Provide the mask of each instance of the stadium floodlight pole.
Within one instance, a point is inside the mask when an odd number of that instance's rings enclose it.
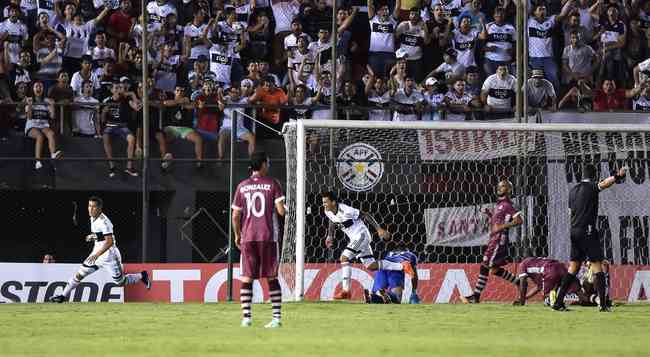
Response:
[[[236,141],[236,132],[235,128],[237,128],[239,116],[238,110],[233,110],[230,134],[230,154],[229,189],[228,220],[228,238],[227,271],[227,301],[233,301],[233,258],[232,254],[233,250],[233,243],[234,239],[232,219],[232,204],[235,189],[234,176],[234,149]]]
[[[142,29],[142,101],[143,127],[143,156],[142,179],[142,263],[146,262],[148,247],[148,220],[149,204],[148,181],[149,140],[149,112],[148,81],[149,77],[148,70],[148,62],[147,27],[148,15],[146,9],[146,1],[141,2],[142,19],[141,23]]]
[[[302,301],[304,296],[304,264],[305,242],[305,217],[306,213],[305,194],[306,154],[305,129],[303,120],[298,120],[296,124],[296,175],[297,179],[296,186],[296,253],[295,290],[295,301]]]
[[[526,83],[525,79],[523,61],[523,35],[522,31],[517,31],[516,34],[517,41],[516,42],[516,48],[515,57],[516,69],[515,74],[517,81],[516,95],[515,112],[515,118],[518,123],[521,123],[521,112],[524,105],[522,95],[522,90]],[[516,28],[522,29],[523,19],[523,1],[519,1],[515,3],[516,5]]]

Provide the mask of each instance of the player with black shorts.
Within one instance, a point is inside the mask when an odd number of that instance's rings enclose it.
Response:
[[[625,178],[627,167],[621,168],[616,174],[596,183],[598,172],[594,165],[588,164],[583,167],[583,180],[571,189],[569,196],[569,209],[571,217],[571,228],[570,233],[571,247],[568,274],[562,279],[556,300],[552,307],[555,311],[565,311],[564,297],[569,286],[578,281],[576,276],[583,261],[588,260],[594,273],[593,282],[601,303],[599,309],[602,313],[611,311],[606,303],[607,299],[607,291],[605,274],[602,270],[601,263],[604,258],[603,251],[596,225],[599,201],[598,196],[600,192],[616,183],[621,183]]]

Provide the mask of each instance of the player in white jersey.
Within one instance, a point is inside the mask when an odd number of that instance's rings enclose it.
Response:
[[[94,246],[92,252],[85,260],[77,272],[68,282],[62,294],[54,296],[49,299],[50,302],[62,303],[68,300],[72,290],[76,288],[85,277],[95,272],[101,268],[105,269],[111,276],[117,285],[122,286],[134,284],[141,280],[149,290],[151,286],[147,271],[142,271],[137,274],[124,274],[123,269],[120,252],[116,245],[116,241],[113,229],[113,225],[109,218],[102,212],[103,206],[103,202],[101,198],[94,196],[89,198],[88,203],[88,210],[90,217],[91,233],[85,237],[87,242],[94,241]]]
[[[373,271],[378,270],[403,271],[411,277],[415,276],[415,271],[409,262],[396,263],[384,259],[377,261],[374,257],[370,243],[372,238],[369,230],[364,221],[372,225],[380,237],[386,240],[390,240],[390,233],[382,228],[370,214],[337,202],[337,198],[334,192],[322,192],[321,196],[325,214],[330,221],[327,237],[325,243],[328,248],[332,246],[336,228],[340,229],[350,240],[340,257],[343,275],[342,288],[333,298],[338,299],[350,299],[351,259],[358,258],[367,269]]]

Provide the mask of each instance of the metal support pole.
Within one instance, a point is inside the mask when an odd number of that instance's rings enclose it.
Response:
[[[332,5],[332,17],[331,46],[332,60],[331,73],[331,98],[330,96],[331,103],[330,103],[332,119],[337,119],[336,93],[337,87],[336,85],[337,81],[337,47],[338,43],[337,34],[337,25],[336,21],[337,17],[337,1],[333,0]]]
[[[146,9],[146,2],[142,0],[141,4],[142,18],[141,25],[143,30],[142,33],[142,100],[143,130],[142,139],[143,149],[142,184],[142,261],[144,264],[147,260],[148,242],[149,201],[148,182],[149,139],[149,109],[148,86],[148,47],[147,36],[148,38],[147,27],[148,15]]]
[[[232,115],[230,135],[230,161],[229,186],[228,225],[228,233],[229,237],[228,242],[228,256],[227,285],[227,297],[228,301],[233,301],[233,247],[234,235],[232,223],[232,209],[231,204],[233,200],[235,187],[234,178],[234,157],[236,133],[236,129],[238,124],[239,114],[237,110],[234,110]]]
[[[524,2],[515,2],[516,6],[516,28],[520,30],[516,32],[516,50],[515,54],[516,66],[516,71],[515,75],[517,79],[515,115],[516,122],[521,124],[522,112],[524,107],[522,93],[523,88],[526,84],[525,75],[524,76],[525,67],[523,63],[523,45],[524,37],[523,23],[524,9],[522,3]]]

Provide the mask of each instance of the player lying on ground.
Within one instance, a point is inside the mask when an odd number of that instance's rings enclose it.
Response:
[[[111,276],[113,280],[117,285],[122,286],[133,284],[141,280],[149,290],[151,284],[146,271],[142,271],[137,274],[124,274],[123,269],[121,255],[116,243],[116,239],[113,230],[113,225],[108,217],[102,212],[103,206],[103,201],[98,197],[91,197],[88,202],[88,210],[90,218],[91,228],[92,233],[86,236],[86,241],[90,242],[94,240],[94,246],[92,252],[86,259],[75,275],[69,280],[62,294],[51,297],[49,301],[54,302],[61,303],[68,300],[72,290],[76,288],[85,277],[95,272],[101,268],[105,269]]]
[[[335,229],[338,228],[343,231],[350,241],[340,257],[343,275],[341,290],[335,294],[335,299],[350,299],[351,259],[358,258],[366,268],[372,271],[378,270],[403,271],[411,277],[416,275],[411,264],[407,261],[399,263],[386,260],[375,261],[370,244],[372,237],[364,221],[372,225],[380,237],[386,240],[390,240],[390,233],[382,228],[370,214],[338,202],[334,192],[323,192],[321,196],[325,213],[330,222],[328,229],[328,234],[325,243],[328,248],[332,247],[335,236]]]
[[[503,268],[508,262],[509,229],[522,224],[521,212],[515,210],[510,199],[512,191],[512,185],[509,180],[504,179],[499,182],[497,186],[497,193],[498,199],[494,211],[489,215],[490,233],[490,238],[480,268],[478,279],[473,294],[460,299],[465,303],[479,303],[481,294],[486,286],[489,274],[495,275],[512,283],[518,286],[519,282],[515,275]]]
[[[565,311],[564,297],[569,286],[577,281],[576,275],[584,261],[590,261],[593,272],[593,284],[600,301],[599,311],[604,312],[611,311],[607,303],[607,286],[605,274],[602,270],[601,263],[604,259],[603,249],[600,243],[599,234],[596,228],[596,222],[598,217],[599,193],[617,183],[622,183],[626,177],[627,167],[622,167],[616,174],[598,182],[598,170],[593,164],[587,164],[582,168],[583,180],[572,188],[569,195],[569,210],[571,221],[570,239],[571,243],[568,273],[562,280],[558,292],[557,300],[552,308],[557,311]]]
[[[381,269],[375,272],[373,286],[371,291],[364,289],[365,303],[372,303],[381,304],[388,303],[401,303],[402,294],[404,286],[405,276],[404,271],[393,271]],[[417,272],[417,258],[415,254],[407,250],[402,251],[398,250],[391,250],[384,256],[384,260],[400,263],[406,261],[410,263],[413,269]],[[418,279],[417,274],[411,277],[412,288],[412,292],[410,296],[409,303],[414,304],[418,304],[420,300],[417,294]]]
[[[282,298],[281,287],[277,278],[278,272],[278,216],[285,216],[284,196],[280,185],[277,180],[268,176],[269,164],[268,156],[263,152],[252,153],[250,164],[252,171],[252,175],[237,186],[232,205],[232,223],[236,246],[241,250],[241,281],[240,298],[242,313],[241,327],[248,327],[252,325],[252,314],[251,307],[253,296],[253,280],[266,278],[269,288],[269,293],[272,309],[272,319],[264,328],[276,328],[281,327],[281,306]]]

